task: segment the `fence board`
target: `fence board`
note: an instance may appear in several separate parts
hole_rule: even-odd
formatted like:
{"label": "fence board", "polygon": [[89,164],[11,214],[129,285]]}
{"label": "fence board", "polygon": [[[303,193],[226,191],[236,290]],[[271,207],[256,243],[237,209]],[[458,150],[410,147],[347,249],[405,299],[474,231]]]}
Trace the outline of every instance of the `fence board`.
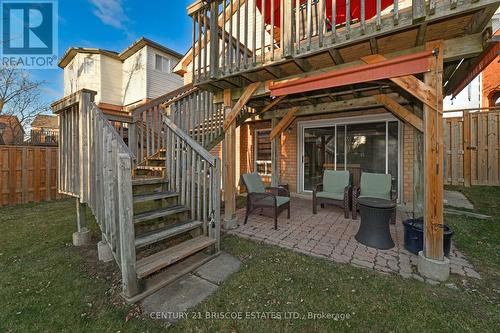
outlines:
{"label": "fence board", "polygon": [[[467,113],[462,117],[444,118],[445,143],[445,169],[444,180],[445,184],[460,185],[500,185],[500,111],[489,111],[485,112],[475,112]],[[470,170],[464,170],[464,165],[469,163],[470,158]]]}
{"label": "fence board", "polygon": [[57,147],[33,146],[0,146],[0,206],[20,204],[60,198],[57,189]]}

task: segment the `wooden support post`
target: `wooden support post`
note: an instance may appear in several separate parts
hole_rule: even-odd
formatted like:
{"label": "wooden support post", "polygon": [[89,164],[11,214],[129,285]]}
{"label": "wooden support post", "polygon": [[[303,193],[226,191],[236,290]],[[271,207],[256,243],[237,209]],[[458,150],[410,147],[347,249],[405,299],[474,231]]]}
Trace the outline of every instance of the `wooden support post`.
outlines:
{"label": "wooden support post", "polygon": [[439,53],[430,59],[431,70],[423,75],[425,84],[434,89],[436,98],[436,104],[434,109],[425,104],[423,108],[424,114],[424,174],[425,180],[424,191],[425,195],[424,208],[424,256],[430,259],[443,261],[443,255],[443,172],[444,152],[442,110],[442,100],[443,50],[441,42],[429,42],[426,46],[427,50],[433,50]]}
{"label": "wooden support post", "polygon": [[[231,229],[237,227],[237,221],[235,212],[236,210],[236,202],[235,198],[236,192],[235,165],[236,167],[236,122],[232,121],[227,128],[223,145],[223,150],[224,191],[224,199],[225,203],[224,208],[224,225],[225,229]],[[225,116],[228,117],[228,115],[232,113],[232,102],[230,89],[226,89],[224,92],[224,100]]]}
{"label": "wooden support post", "polygon": [[467,188],[471,186],[471,151],[470,147],[471,143],[471,139],[470,134],[471,134],[470,127],[470,115],[468,111],[463,111],[463,147],[464,151],[463,166],[463,170],[464,184]]}
{"label": "wooden support post", "polygon": [[[414,149],[413,164],[413,218],[422,218],[424,213],[424,169],[423,171],[424,163],[423,159],[424,153],[424,136],[422,132],[414,128],[414,140],[413,145]],[[422,109],[419,107],[414,109],[414,112],[420,117],[422,117]]]}
{"label": "wooden support post", "polygon": [[[279,171],[280,170],[279,166],[280,160],[279,162],[280,142],[280,136],[277,136],[272,140],[271,145],[271,149],[272,171],[272,175],[271,184],[274,188],[275,187],[279,185],[280,176]],[[279,118],[272,118],[271,121],[273,130],[276,127],[279,122]]]}

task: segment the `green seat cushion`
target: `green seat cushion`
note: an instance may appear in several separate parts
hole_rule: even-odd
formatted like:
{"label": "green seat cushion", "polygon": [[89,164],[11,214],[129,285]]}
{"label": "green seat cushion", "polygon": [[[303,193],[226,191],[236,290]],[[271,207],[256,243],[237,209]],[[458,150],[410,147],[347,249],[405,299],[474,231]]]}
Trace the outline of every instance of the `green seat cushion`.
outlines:
{"label": "green seat cushion", "polygon": [[343,197],[345,187],[349,185],[350,178],[349,171],[345,170],[346,171],[325,170],[323,176],[323,191],[325,192],[339,194]]}
{"label": "green seat cushion", "polygon": [[247,174],[243,174],[242,176],[248,193],[263,193],[266,191],[263,183],[260,177],[257,173],[249,173]]}
{"label": "green seat cushion", "polygon": [[390,200],[391,198],[391,174],[362,173],[360,183],[360,188],[361,192],[359,197],[372,197]]}
{"label": "green seat cushion", "polygon": [[329,199],[338,200],[344,200],[344,195],[343,191],[342,193],[324,192],[324,191],[322,192],[318,192],[316,195],[317,197]]}
{"label": "green seat cushion", "polygon": [[[290,201],[290,197],[276,196],[276,202],[278,207],[279,207],[289,202]],[[273,206],[274,204],[273,200],[271,197],[267,197],[260,200],[258,200],[258,204],[264,204],[269,206]]]}

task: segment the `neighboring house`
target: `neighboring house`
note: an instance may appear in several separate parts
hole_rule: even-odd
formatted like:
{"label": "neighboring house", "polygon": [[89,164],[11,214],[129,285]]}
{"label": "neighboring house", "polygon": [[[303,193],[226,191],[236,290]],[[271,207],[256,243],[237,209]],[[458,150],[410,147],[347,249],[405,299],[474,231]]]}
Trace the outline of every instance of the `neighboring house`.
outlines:
{"label": "neighboring house", "polygon": [[0,144],[7,145],[18,145],[23,143],[24,139],[24,135],[25,133],[19,120],[16,116],[6,115],[0,115]]}
{"label": "neighboring house", "polygon": [[176,74],[172,73],[172,69],[180,59],[182,55],[175,51],[148,39],[142,38],[120,53],[101,49],[85,48],[69,48],[59,63],[59,67],[64,68],[64,97],[82,89],[89,89],[97,92],[96,102],[104,112],[128,111],[133,108],[179,87],[183,84],[182,78]]}
{"label": "neighboring house", "polygon": [[30,144],[37,145],[57,145],[59,141],[59,120],[57,116],[49,115],[45,115],[39,114],[34,119],[31,124],[31,133]]}

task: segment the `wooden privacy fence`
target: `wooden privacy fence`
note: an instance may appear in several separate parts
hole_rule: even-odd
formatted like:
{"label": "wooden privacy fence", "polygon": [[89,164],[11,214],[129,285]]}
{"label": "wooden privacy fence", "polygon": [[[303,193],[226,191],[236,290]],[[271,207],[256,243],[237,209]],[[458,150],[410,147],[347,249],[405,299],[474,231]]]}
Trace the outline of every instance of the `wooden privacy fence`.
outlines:
{"label": "wooden privacy fence", "polygon": [[444,122],[445,159],[444,180],[445,184],[454,185],[500,185],[500,109],[496,108],[479,112],[475,110],[463,110],[463,117],[444,118]]}
{"label": "wooden privacy fence", "polygon": [[7,205],[13,205],[31,202],[36,202],[55,199],[59,197],[57,190],[57,165],[58,147],[18,146],[0,146],[0,206]]}

